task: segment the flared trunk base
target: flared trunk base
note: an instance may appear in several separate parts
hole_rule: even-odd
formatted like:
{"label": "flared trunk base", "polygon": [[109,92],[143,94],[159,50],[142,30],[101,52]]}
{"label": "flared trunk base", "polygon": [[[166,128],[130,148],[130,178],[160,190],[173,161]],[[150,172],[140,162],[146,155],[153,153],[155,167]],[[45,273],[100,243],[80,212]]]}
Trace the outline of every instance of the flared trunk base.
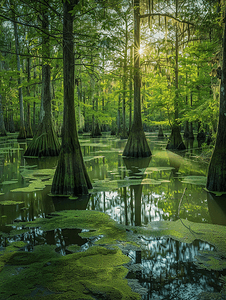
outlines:
{"label": "flared trunk base", "polygon": [[135,158],[150,157],[152,154],[148,144],[147,141],[145,134],[142,128],[139,130],[133,130],[133,128],[132,128],[128,138],[127,143],[123,152],[123,156],[128,157]]}
{"label": "flared trunk base", "polygon": [[29,144],[27,149],[24,154],[24,156],[32,156],[36,157],[49,156],[58,156],[60,152],[60,144],[57,136],[53,128],[50,124],[46,124],[46,125],[42,122],[39,126],[38,130],[33,139]]}
{"label": "flared trunk base", "polygon": [[18,140],[22,140],[26,139],[26,132],[24,127],[20,127],[20,129],[19,133],[17,137]]}
{"label": "flared trunk base", "polygon": [[91,182],[90,181],[81,155],[81,151],[78,149],[70,153],[65,153],[62,148],[60,154],[56,171],[54,177],[52,185],[51,193],[54,195],[67,195],[74,196],[90,194],[88,190],[92,188]]}
{"label": "flared trunk base", "polygon": [[175,125],[173,125],[171,134],[168,141],[166,148],[168,150],[185,150],[186,148],[181,136],[180,130],[179,126]]}

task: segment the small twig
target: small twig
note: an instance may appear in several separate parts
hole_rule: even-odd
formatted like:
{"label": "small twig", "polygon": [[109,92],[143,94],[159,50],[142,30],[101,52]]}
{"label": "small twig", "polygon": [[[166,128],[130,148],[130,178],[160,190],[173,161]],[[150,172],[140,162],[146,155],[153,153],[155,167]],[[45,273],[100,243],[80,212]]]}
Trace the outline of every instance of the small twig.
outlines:
{"label": "small twig", "polygon": [[183,198],[185,194],[185,192],[187,189],[187,187],[185,187],[183,194],[182,194],[180,202],[178,208],[178,218],[180,213],[180,208]]}
{"label": "small twig", "polygon": [[183,198],[185,194],[185,192],[187,189],[187,187],[185,187],[184,191],[181,198],[178,208],[178,217],[180,220],[183,226],[187,228],[193,235],[196,234],[200,234],[202,233],[198,233],[191,229],[189,225],[189,227],[185,225],[183,221],[182,220],[179,215],[180,213],[180,209]]}

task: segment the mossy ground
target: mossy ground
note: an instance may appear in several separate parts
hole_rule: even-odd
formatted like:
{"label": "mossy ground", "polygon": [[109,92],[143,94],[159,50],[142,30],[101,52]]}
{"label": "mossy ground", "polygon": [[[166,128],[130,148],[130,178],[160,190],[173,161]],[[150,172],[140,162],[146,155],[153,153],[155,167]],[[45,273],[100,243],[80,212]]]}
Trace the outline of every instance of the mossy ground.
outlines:
{"label": "mossy ground", "polygon": [[129,258],[122,254],[121,250],[117,249],[108,249],[98,246],[94,246],[84,252],[75,253],[65,256],[61,256],[54,251],[54,246],[44,245],[35,247],[34,252],[14,251],[5,253],[1,258],[7,264],[2,270],[0,274],[0,299],[38,299],[42,298],[47,299],[132,299],[139,299],[138,295],[131,291],[131,289],[127,284],[125,277],[127,273],[127,269],[121,265],[128,262]]}
{"label": "mossy ground", "polygon": [[[24,242],[13,243],[0,252],[0,299],[62,299],[140,299],[140,295],[132,291],[125,278],[128,271],[123,264],[129,263],[129,259],[120,249],[136,246],[142,247],[140,236],[150,237],[157,236],[169,236],[179,241],[189,243],[197,239],[205,241],[215,246],[217,250],[212,252],[201,251],[196,263],[199,267],[209,270],[220,270],[226,267],[226,227],[217,225],[194,223],[184,220],[179,220],[175,222],[153,222],[145,227],[132,227],[119,225],[106,214],[95,211],[72,211],[55,212],[48,218],[41,218],[31,222],[16,224],[17,228],[10,231],[10,237],[29,230],[33,226],[45,231],[60,228],[77,228],[89,230],[79,233],[83,237],[102,236],[92,247],[83,252],[79,252],[79,247],[75,245],[70,246],[72,253],[66,256],[60,256],[55,250],[56,246],[44,245],[35,246],[33,252],[24,252]],[[221,279],[226,282],[226,277]],[[23,224],[23,230],[20,229]]]}

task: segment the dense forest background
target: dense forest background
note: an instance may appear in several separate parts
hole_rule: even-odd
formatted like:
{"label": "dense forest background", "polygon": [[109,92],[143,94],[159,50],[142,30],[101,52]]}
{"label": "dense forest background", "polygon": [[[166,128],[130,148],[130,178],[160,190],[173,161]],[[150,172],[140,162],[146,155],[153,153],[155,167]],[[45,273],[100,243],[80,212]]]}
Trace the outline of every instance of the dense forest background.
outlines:
{"label": "dense forest background", "polygon": [[[127,137],[128,132],[131,127],[133,115],[133,56],[140,55],[141,87],[141,107],[144,130],[149,131],[162,127],[169,129],[176,120],[184,132],[184,136],[192,138],[194,129],[215,135],[217,128],[219,101],[220,67],[222,59],[222,21],[221,4],[217,1],[202,1],[186,0],[162,1],[158,0],[140,1],[140,27],[141,31],[140,48],[134,47],[133,2],[128,0],[120,1],[75,1],[72,13],[74,17],[75,104],[78,132],[91,132],[92,136],[98,136],[101,131],[110,130],[123,138]],[[32,138],[43,115],[43,108],[45,89],[43,80],[46,65],[50,66],[50,82],[51,114],[56,132],[60,136],[63,118],[63,6],[61,1],[45,1],[11,0],[2,2],[0,9],[0,74],[0,95],[1,135],[11,132],[20,131],[21,127],[25,126],[27,137]]]}

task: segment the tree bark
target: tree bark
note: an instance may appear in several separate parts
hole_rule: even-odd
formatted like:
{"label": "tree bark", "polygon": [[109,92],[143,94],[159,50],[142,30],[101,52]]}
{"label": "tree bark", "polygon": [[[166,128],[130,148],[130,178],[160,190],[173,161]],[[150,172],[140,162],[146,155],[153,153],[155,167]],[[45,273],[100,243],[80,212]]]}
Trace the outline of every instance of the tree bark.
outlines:
{"label": "tree bark", "polygon": [[224,26],[223,50],[223,55],[222,74],[221,78],[220,97],[219,117],[217,134],[215,146],[211,159],[208,170],[207,181],[207,186],[206,186],[209,191],[216,192],[226,192],[226,150],[225,152],[226,146],[226,129],[225,131],[226,125],[226,22]]}
{"label": "tree bark", "polygon": [[123,67],[123,77],[122,81],[123,86],[122,103],[122,130],[121,139],[125,139],[129,137],[128,136],[126,128],[126,98],[127,80],[127,57],[128,39],[128,25],[127,16],[125,20],[126,25],[125,34],[125,43]]}
{"label": "tree bark", "polygon": [[141,84],[140,67],[140,57],[139,53],[140,45],[140,20],[139,16],[140,12],[140,0],[135,0],[134,3],[134,118],[132,126],[123,154],[123,156],[136,158],[139,157],[147,157],[151,156],[151,151],[147,142],[146,138],[142,124],[141,113],[141,109],[140,88]]}
{"label": "tree bark", "polygon": [[37,131],[34,136],[33,140],[32,140],[24,154],[24,156],[36,156],[40,157],[45,156],[55,156],[59,155],[60,149],[60,144],[53,125],[51,107],[51,89],[50,82],[51,84],[50,67],[50,63],[48,59],[50,55],[50,51],[48,33],[49,22],[47,13],[46,12],[42,14],[42,26],[43,32],[42,49],[43,54],[42,75],[42,86],[43,108],[43,115],[39,124]]}
{"label": "tree bark", "polygon": [[5,136],[7,135],[5,127],[3,115],[2,104],[2,97],[0,94],[0,136]]}
{"label": "tree bark", "polygon": [[[174,120],[173,122],[171,134],[167,144],[166,149],[171,150],[185,150],[186,148],[183,142],[180,131],[180,125],[178,120],[179,114],[179,90],[178,92],[179,84],[179,79],[178,75],[179,71],[178,62],[178,52],[179,48],[178,41],[178,25],[176,22],[175,27],[175,33],[176,37],[175,46],[175,88],[174,109]],[[178,0],[176,0],[176,16],[175,16],[177,19],[178,5]]]}
{"label": "tree bark", "polygon": [[[31,100],[28,100],[27,105],[27,121],[26,136],[27,138],[31,138],[33,137],[33,133],[31,125],[31,114],[30,103],[29,101]],[[29,84],[30,78],[30,58],[27,58],[27,80]],[[27,96],[30,97],[30,88],[28,85],[27,90]],[[29,53],[29,50],[28,51]]]}
{"label": "tree bark", "polygon": [[[20,113],[20,130],[17,139],[26,139],[26,135],[24,117],[23,96],[21,84],[22,82],[20,72],[20,64],[19,47],[18,32],[17,25],[15,17],[15,13],[12,9],[14,32],[15,41],[16,57],[17,62],[18,80],[18,89],[19,95]],[[12,4],[12,0],[11,3],[12,7],[13,6]]]}
{"label": "tree bark", "polygon": [[73,10],[73,6],[77,4],[78,0],[72,0],[63,2],[63,63],[64,85],[64,109],[62,135],[62,146],[56,171],[53,180],[51,192],[55,195],[69,195],[76,196],[80,194],[87,194],[89,193],[88,189],[92,188],[92,186],[85,167],[78,138],[75,115],[74,100],[74,85],[75,81],[74,74],[74,48],[73,25],[73,17],[70,12]]}

